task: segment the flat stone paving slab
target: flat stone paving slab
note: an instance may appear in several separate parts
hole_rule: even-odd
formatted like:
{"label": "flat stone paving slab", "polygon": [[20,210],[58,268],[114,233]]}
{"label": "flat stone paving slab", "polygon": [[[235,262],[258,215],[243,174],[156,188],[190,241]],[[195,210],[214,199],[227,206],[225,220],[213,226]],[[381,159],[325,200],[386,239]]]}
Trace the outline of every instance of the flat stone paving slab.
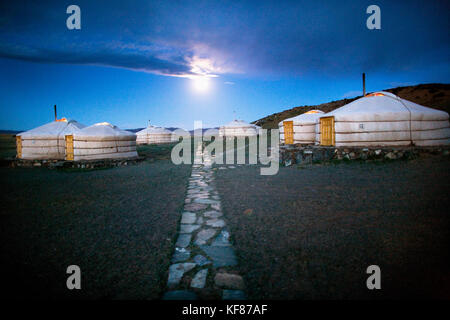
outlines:
{"label": "flat stone paving slab", "polygon": [[222,300],[245,300],[246,298],[245,294],[243,291],[239,290],[223,290]]}
{"label": "flat stone paving slab", "polygon": [[206,221],[206,225],[217,228],[221,228],[225,226],[225,222],[221,219],[211,219]]}
{"label": "flat stone paving slab", "polygon": [[245,286],[244,285],[244,281],[242,277],[238,275],[229,273],[217,273],[214,278],[214,281],[217,286],[222,287],[229,289],[243,290]]}
{"label": "flat stone paving slab", "polygon": [[185,205],[185,210],[190,211],[199,211],[203,210],[207,208],[207,206],[206,204],[198,203],[190,203]]}
{"label": "flat stone paving slab", "polygon": [[207,229],[204,229],[198,232],[197,235],[195,242],[195,244],[199,245],[203,245],[216,234],[216,230],[215,230],[211,228]]}
{"label": "flat stone paving slab", "polygon": [[214,240],[211,244],[213,246],[231,246],[231,244],[229,240],[230,235],[228,231],[224,230],[222,230],[219,234]]}
{"label": "flat stone paving slab", "polygon": [[199,225],[191,224],[181,224],[180,227],[180,233],[191,233],[201,227]]}
{"label": "flat stone paving slab", "polygon": [[233,248],[224,246],[225,247],[213,246],[209,246],[203,245],[199,247],[213,260],[213,266],[216,267],[234,266],[238,264],[236,256]]}
{"label": "flat stone paving slab", "polygon": [[191,234],[179,234],[177,241],[175,245],[176,247],[180,247],[184,248],[188,246],[190,244],[191,238]]}
{"label": "flat stone paving slab", "polygon": [[199,266],[203,266],[209,264],[213,263],[212,262],[202,255],[196,255],[193,260],[194,260],[194,264],[195,263]]}
{"label": "flat stone paving slab", "polygon": [[173,256],[172,257],[172,263],[181,262],[185,261],[190,258],[190,251],[184,248],[175,248],[175,252]]}
{"label": "flat stone paving slab", "polygon": [[199,271],[198,271],[195,275],[191,282],[191,287],[196,288],[200,288],[198,289],[204,288],[206,282],[206,278],[208,273],[208,269],[203,269]]}
{"label": "flat stone paving slab", "polygon": [[195,300],[197,299],[197,295],[194,292],[185,290],[176,290],[172,291],[169,291],[165,293],[162,299],[165,300]]}
{"label": "flat stone paving slab", "polygon": [[213,211],[207,211],[203,213],[204,216],[208,218],[217,218],[223,215],[222,214],[221,212],[212,210]]}
{"label": "flat stone paving slab", "polygon": [[175,264],[172,264],[169,268],[168,286],[171,287],[178,285],[184,274],[184,273],[189,271],[193,269],[196,265],[195,263],[179,263]]}
{"label": "flat stone paving slab", "polygon": [[195,223],[196,219],[196,214],[191,212],[184,212],[182,215],[181,223],[184,224],[190,224]]}
{"label": "flat stone paving slab", "polygon": [[220,202],[216,200],[207,199],[197,198],[198,199],[194,199],[194,203],[203,204],[217,204]]}

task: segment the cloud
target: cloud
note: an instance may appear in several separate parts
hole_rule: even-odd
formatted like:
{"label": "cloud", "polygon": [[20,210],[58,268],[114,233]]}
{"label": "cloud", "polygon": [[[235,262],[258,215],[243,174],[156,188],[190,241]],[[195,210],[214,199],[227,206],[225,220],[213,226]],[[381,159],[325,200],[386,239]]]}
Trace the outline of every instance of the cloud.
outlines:
{"label": "cloud", "polygon": [[351,91],[347,92],[343,95],[342,94],[342,98],[353,98],[358,96],[362,96],[362,91],[356,90],[355,91]]}
{"label": "cloud", "polygon": [[17,0],[0,7],[0,57],[39,62],[103,65],[179,77],[215,77],[224,74],[244,73],[248,76],[287,76],[359,74],[363,72],[388,72],[398,70],[413,70],[419,66],[426,67],[431,63],[448,63],[448,52],[450,48],[448,33],[450,26],[447,17],[441,13],[449,9],[446,1],[440,1],[426,5],[419,1],[412,0],[405,4],[381,0],[377,3],[382,11],[382,30],[370,31],[365,27],[366,7],[358,1],[344,1],[322,5],[310,1],[282,2],[260,1],[256,4],[252,1],[244,1],[232,6],[216,1],[159,2],[137,1],[130,2],[110,1],[107,7],[98,2],[81,0],[77,1],[82,13],[82,30],[69,32],[65,26],[65,5],[61,2],[54,2],[34,4]]}
{"label": "cloud", "polygon": [[19,59],[33,62],[52,63],[82,64],[91,65],[99,65],[117,67],[171,76],[182,76],[182,77],[195,75],[191,67],[188,62],[181,59],[178,61],[160,59],[151,52],[145,53],[132,50],[125,50],[115,51],[105,50],[100,48],[92,50],[81,51],[74,54],[71,52],[52,49],[37,48],[22,46],[9,46],[4,44],[0,44],[0,57]]}

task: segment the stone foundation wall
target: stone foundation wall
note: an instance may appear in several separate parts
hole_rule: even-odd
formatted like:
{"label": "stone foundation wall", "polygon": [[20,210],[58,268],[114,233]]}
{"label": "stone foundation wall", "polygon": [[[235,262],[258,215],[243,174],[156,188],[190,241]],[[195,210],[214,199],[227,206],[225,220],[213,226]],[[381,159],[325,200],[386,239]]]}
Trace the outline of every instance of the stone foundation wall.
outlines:
{"label": "stone foundation wall", "polygon": [[434,147],[372,147],[368,148],[358,147],[326,147],[320,146],[288,145],[280,145],[280,164],[287,166],[294,164],[310,164],[315,162],[319,162],[335,160],[384,160],[407,159],[413,159],[425,154],[434,155],[449,155],[450,150],[450,146]]}
{"label": "stone foundation wall", "polygon": [[135,157],[137,158],[123,159],[111,159],[91,160],[77,161],[55,160],[36,160],[14,159],[9,161],[9,166],[14,167],[47,167],[51,169],[66,168],[75,168],[86,169],[103,168],[125,166],[130,165],[134,165],[141,161],[145,160],[145,157]]}

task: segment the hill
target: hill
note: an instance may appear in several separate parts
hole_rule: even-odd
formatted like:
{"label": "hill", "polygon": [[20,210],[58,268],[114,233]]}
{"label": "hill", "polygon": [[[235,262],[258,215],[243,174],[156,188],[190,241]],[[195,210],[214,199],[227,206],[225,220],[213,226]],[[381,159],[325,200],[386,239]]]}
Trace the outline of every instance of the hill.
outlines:
{"label": "hill", "polygon": [[[445,111],[450,113],[450,84],[435,84],[423,84],[412,86],[399,87],[383,90],[384,91],[390,92],[402,98],[419,104],[425,106]],[[358,96],[358,97],[333,101],[317,105],[307,106],[309,105],[299,106],[273,114],[252,122],[254,124],[261,126],[266,129],[277,128],[279,122],[285,119],[293,117],[313,109],[318,109],[325,112],[329,112],[362,97],[363,96]]]}

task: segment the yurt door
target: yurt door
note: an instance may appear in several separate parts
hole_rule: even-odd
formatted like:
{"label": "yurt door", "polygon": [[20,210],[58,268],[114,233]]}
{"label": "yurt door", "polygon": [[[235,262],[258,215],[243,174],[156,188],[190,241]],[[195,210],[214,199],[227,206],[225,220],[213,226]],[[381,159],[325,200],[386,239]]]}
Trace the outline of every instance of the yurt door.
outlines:
{"label": "yurt door", "polygon": [[284,121],[283,124],[284,128],[284,132],[285,144],[293,144],[294,142],[293,122],[294,121]]}
{"label": "yurt door", "polygon": [[334,117],[322,117],[324,118],[320,118],[320,144],[324,146],[331,146],[335,144],[334,120]]}
{"label": "yurt door", "polygon": [[21,136],[16,136],[16,144],[17,154],[17,158],[22,158],[22,143]]}
{"label": "yurt door", "polygon": [[74,154],[73,139],[73,135],[66,135],[65,138],[65,142],[66,146],[65,150],[66,154],[66,160],[73,161],[74,159]]}

